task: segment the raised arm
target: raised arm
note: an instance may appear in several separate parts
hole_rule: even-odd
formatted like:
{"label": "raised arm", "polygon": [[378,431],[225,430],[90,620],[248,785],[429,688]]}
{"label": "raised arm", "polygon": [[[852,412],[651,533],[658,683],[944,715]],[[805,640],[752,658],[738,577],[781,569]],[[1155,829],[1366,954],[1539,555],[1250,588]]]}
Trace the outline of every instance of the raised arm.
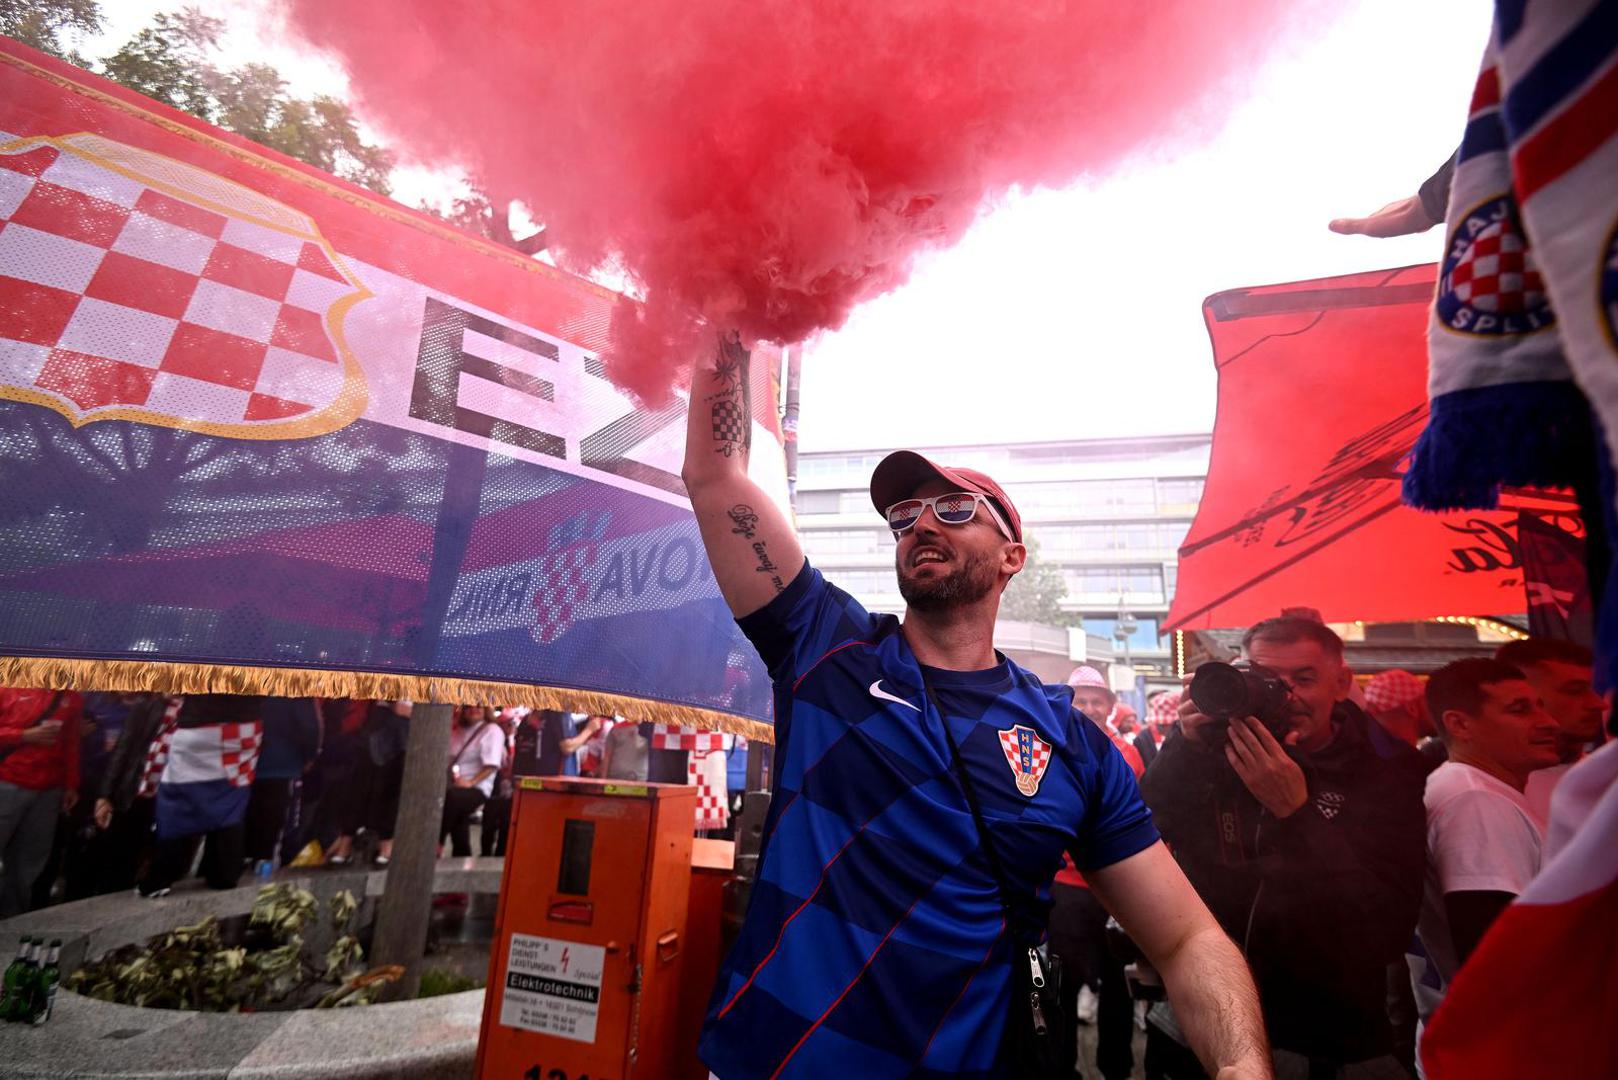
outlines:
{"label": "raised arm", "polygon": [[683,477],[719,587],[732,612],[739,618],[763,607],[796,577],[805,563],[803,553],[792,526],[780,509],[746,474],[752,431],[749,385],[749,353],[734,336],[724,337],[712,359],[699,361],[693,374]]}

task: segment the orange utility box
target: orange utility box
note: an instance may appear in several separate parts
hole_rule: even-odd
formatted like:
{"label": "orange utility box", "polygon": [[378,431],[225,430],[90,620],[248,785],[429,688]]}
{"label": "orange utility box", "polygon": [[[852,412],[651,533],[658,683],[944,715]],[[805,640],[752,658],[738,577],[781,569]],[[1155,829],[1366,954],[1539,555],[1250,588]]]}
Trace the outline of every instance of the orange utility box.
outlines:
{"label": "orange utility box", "polygon": [[547,777],[520,779],[515,794],[476,1064],[478,1080],[660,1080],[676,1073],[680,956],[684,946],[692,867],[696,787]]}

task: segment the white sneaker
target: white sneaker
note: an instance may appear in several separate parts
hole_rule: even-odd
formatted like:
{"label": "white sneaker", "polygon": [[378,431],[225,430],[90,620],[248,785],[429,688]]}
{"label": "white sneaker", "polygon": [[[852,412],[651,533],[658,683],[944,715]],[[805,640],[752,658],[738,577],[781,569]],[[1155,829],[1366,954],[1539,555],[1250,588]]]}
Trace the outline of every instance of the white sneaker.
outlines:
{"label": "white sneaker", "polygon": [[1092,1024],[1096,1021],[1098,1002],[1098,994],[1087,985],[1082,985],[1079,990],[1077,1001],[1077,1017],[1080,1023]]}

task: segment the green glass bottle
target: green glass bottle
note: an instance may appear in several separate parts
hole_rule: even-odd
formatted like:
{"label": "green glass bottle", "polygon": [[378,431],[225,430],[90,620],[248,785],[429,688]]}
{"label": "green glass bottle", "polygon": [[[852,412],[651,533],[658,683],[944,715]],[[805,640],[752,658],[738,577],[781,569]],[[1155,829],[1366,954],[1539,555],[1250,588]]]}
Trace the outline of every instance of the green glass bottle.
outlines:
{"label": "green glass bottle", "polygon": [[38,1026],[47,1022],[53,1010],[59,980],[59,960],[62,943],[60,939],[53,939],[46,951],[44,960],[34,976],[34,990],[29,1018],[31,1024]]}
{"label": "green glass bottle", "polygon": [[0,978],[0,1019],[10,1022],[19,1019],[19,1011],[27,996],[27,989],[30,982],[32,958],[35,941],[31,938],[23,938],[19,945],[18,955]]}

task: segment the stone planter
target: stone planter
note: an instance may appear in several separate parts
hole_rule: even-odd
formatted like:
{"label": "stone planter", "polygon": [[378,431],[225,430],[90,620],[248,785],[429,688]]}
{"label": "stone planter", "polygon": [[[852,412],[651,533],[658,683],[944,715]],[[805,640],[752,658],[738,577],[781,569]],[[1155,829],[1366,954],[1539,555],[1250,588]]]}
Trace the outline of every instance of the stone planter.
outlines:
{"label": "stone planter", "polygon": [[[22,1078],[248,1078],[365,1080],[388,1077],[462,1078],[471,1076],[483,1003],[482,989],[406,1002],[339,1009],[239,1014],[140,1008],[85,998],[62,988],[47,1026],[0,1025],[0,1076]],[[128,892],[43,909],[0,923],[0,947],[9,961],[22,937],[61,938],[63,979],[86,960],[207,916],[223,919],[249,912],[259,887],[256,881],[226,892],[187,887],[159,900],[144,900]],[[283,871],[274,878],[311,890],[323,905],[337,891],[348,888],[363,904],[373,903],[385,887],[386,871],[347,870]],[[503,860],[497,859],[441,860],[435,874],[434,892],[498,893]],[[311,925],[308,941],[322,951],[328,943]]]}

